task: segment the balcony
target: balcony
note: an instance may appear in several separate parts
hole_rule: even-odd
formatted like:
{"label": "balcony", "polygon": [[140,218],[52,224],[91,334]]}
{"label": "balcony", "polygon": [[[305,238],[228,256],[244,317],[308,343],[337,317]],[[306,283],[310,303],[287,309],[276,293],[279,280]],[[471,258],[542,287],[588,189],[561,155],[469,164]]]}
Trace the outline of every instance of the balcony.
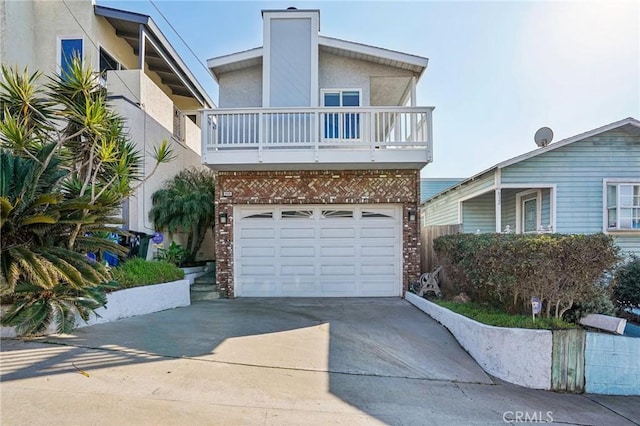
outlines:
{"label": "balcony", "polygon": [[419,169],[432,161],[432,107],[363,107],[343,108],[291,108],[219,109],[202,111],[202,145],[203,163],[215,170],[242,170],[345,169],[358,168],[371,169],[384,168]]}

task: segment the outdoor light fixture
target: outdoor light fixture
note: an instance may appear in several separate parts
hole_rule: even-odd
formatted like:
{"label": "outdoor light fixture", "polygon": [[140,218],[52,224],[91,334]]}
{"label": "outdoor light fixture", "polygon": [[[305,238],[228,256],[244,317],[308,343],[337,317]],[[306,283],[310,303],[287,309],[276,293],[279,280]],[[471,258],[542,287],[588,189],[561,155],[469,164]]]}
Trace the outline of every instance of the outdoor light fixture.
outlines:
{"label": "outdoor light fixture", "polygon": [[408,213],[408,221],[412,222],[415,221],[416,221],[416,212],[413,210],[409,210]]}
{"label": "outdoor light fixture", "polygon": [[222,224],[226,224],[227,222],[227,217],[228,219],[227,213],[220,213],[219,216],[219,223]]}

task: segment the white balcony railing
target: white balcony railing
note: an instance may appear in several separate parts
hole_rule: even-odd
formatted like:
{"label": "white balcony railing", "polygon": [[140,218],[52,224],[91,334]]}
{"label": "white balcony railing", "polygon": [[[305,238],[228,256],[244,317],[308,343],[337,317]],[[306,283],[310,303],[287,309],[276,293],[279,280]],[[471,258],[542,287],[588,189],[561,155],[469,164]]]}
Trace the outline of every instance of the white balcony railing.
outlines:
{"label": "white balcony railing", "polygon": [[[220,109],[203,111],[203,153],[210,153],[214,154],[204,161],[209,164],[215,164],[215,152],[256,150],[260,153],[270,150],[312,150],[318,152],[324,150],[416,150],[426,152],[424,164],[431,160],[432,133],[432,107],[360,107],[358,108],[296,108]],[[262,161],[262,156],[258,155],[258,161]]]}

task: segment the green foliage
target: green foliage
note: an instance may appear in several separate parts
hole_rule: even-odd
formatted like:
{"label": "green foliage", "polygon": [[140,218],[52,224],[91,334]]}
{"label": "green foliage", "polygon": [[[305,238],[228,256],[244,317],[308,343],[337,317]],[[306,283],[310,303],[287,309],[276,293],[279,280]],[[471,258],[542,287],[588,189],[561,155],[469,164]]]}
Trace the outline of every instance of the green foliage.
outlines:
{"label": "green foliage", "polygon": [[149,217],[158,229],[165,230],[172,234],[178,232],[184,232],[188,234],[187,248],[188,254],[186,261],[193,261],[204,239],[206,233],[213,223],[214,219],[215,177],[213,173],[206,169],[189,168],[183,171],[167,182],[165,187],[155,192],[152,196],[153,206],[149,212]]}
{"label": "green foliage", "polygon": [[436,300],[435,303],[448,309],[484,324],[501,327],[537,329],[551,329],[551,330],[576,328],[577,326],[557,318],[537,318],[534,320],[531,316],[517,315],[510,315],[498,309],[492,309],[477,303],[458,303],[442,300]]}
{"label": "green foliage", "polygon": [[165,262],[167,262],[179,267],[182,266],[189,256],[189,251],[185,249],[180,245],[172,241],[168,249],[158,249],[158,253],[155,259]]}
{"label": "green foliage", "polygon": [[184,278],[184,271],[174,265],[174,264],[162,261],[149,261],[138,258],[132,258],[123,263],[119,266],[112,269],[111,273],[114,281],[118,282],[121,288],[128,288],[155,284],[176,281]]}
{"label": "green foliage", "polygon": [[630,260],[616,270],[613,291],[613,295],[617,309],[624,310],[630,308],[640,308],[640,257],[633,256]]}
{"label": "green foliage", "polygon": [[62,282],[49,289],[45,289],[39,286],[22,281],[16,286],[13,294],[14,303],[10,309],[2,318],[2,325],[15,327],[18,335],[38,335],[44,333],[53,320],[57,325],[56,332],[61,333],[69,333],[74,329],[76,322],[76,314],[86,322],[96,309],[106,304],[106,292],[117,288],[117,284],[113,282],[107,282],[92,286],[86,286],[79,288],[74,288]]}
{"label": "green foliage", "polygon": [[598,285],[594,293],[592,298],[576,302],[573,307],[564,314],[564,320],[570,322],[578,323],[581,318],[589,314],[593,314],[614,315],[615,311],[614,305],[611,299],[611,293],[610,289],[603,285]]}
{"label": "green foliage", "polygon": [[[19,332],[30,334],[43,332],[53,319],[59,320],[60,330],[68,331],[74,324],[75,313],[85,320],[89,312],[105,303],[104,290],[110,281],[109,271],[102,264],[89,262],[85,253],[107,251],[120,255],[127,254],[123,247],[98,235],[115,231],[113,225],[121,222],[120,208],[123,199],[133,193],[132,183],[142,179],[141,155],[124,131],[124,120],[109,108],[106,91],[93,71],[84,67],[76,57],[68,74],[49,77],[47,85],[38,85],[39,73],[31,74],[2,66],[2,78],[0,82],[0,107],[2,111],[0,125],[0,295],[4,300],[14,300],[13,309],[1,319],[4,325],[17,325]],[[171,156],[167,146],[161,152],[165,159]]]}
{"label": "green foliage", "polygon": [[530,313],[530,298],[537,295],[543,303],[542,316],[559,318],[576,303],[590,302],[598,293],[598,279],[618,261],[618,250],[611,237],[603,234],[581,235],[542,234],[538,235],[503,234],[459,234],[440,237],[434,241],[434,248],[449,277],[458,284],[458,290],[464,291],[475,301],[499,306],[508,313]]}

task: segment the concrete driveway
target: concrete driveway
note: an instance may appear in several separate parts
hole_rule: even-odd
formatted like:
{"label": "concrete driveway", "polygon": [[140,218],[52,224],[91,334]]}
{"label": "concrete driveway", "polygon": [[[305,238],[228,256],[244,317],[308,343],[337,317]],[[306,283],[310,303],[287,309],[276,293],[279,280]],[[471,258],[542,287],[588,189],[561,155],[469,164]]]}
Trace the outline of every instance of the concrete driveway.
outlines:
{"label": "concrete driveway", "polygon": [[506,384],[487,376],[444,328],[402,299],[239,299],[196,303],[192,306],[76,330],[73,335],[49,337],[30,341],[3,340],[1,358],[1,424],[15,424],[283,424],[500,424],[533,418],[571,424],[637,424],[640,417],[640,397],[604,397],[560,394],[529,390]]}

